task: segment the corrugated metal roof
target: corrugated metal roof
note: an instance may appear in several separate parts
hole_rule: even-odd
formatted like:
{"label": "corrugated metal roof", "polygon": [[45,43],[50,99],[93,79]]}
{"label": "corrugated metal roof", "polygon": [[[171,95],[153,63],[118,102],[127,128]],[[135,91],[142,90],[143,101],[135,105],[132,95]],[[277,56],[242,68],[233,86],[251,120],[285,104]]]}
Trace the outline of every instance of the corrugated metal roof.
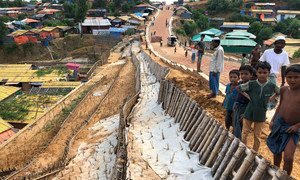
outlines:
{"label": "corrugated metal roof", "polygon": [[221,39],[221,45],[224,46],[250,46],[254,47],[257,43],[254,41],[250,39],[243,39],[239,40],[235,39]]}
{"label": "corrugated metal roof", "polygon": [[[201,40],[201,34],[198,34],[192,37],[192,41],[197,42]],[[203,41],[206,42],[211,42],[212,41],[212,37],[207,35],[205,36]]]}
{"label": "corrugated metal roof", "polygon": [[273,3],[255,3],[256,6],[275,6],[277,4]]}
{"label": "corrugated metal roof", "polygon": [[49,82],[43,83],[42,88],[74,88],[80,85],[82,83],[80,82],[71,82],[63,81],[60,81],[56,82]]}
{"label": "corrugated metal roof", "polygon": [[257,37],[253,34],[246,31],[240,30],[236,30],[231,32],[230,32],[226,34],[226,38],[228,36],[239,36],[248,37],[254,39]]}
{"label": "corrugated metal roof", "polygon": [[264,18],[263,17],[262,22],[275,22],[278,21],[274,18]]}
{"label": "corrugated metal roof", "polygon": [[296,11],[286,10],[279,10],[278,9],[277,14],[291,14],[300,15],[300,11]]}
{"label": "corrugated metal roof", "polygon": [[1,101],[9,97],[15,93],[19,90],[20,90],[20,88],[11,86],[0,86],[0,101]]}
{"label": "corrugated metal roof", "polygon": [[273,10],[269,9],[250,9],[250,12],[257,13],[273,13]]}
{"label": "corrugated metal roof", "polygon": [[82,24],[82,26],[111,26],[111,24],[109,20],[108,19],[96,18],[87,18]]}
{"label": "corrugated metal roof", "polygon": [[229,26],[248,26],[251,24],[248,22],[224,22],[223,25],[227,26],[231,25]]}

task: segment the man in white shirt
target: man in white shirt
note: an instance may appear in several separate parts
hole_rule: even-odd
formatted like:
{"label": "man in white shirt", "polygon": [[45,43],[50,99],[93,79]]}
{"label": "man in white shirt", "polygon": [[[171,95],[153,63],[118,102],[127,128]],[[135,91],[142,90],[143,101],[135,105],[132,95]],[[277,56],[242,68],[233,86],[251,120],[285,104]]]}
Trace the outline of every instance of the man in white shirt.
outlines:
{"label": "man in white shirt", "polygon": [[220,44],[220,40],[218,37],[214,37],[216,38],[213,38],[211,46],[215,51],[211,59],[209,69],[209,82],[210,90],[212,91],[211,94],[208,95],[207,98],[214,98],[218,95],[219,87],[220,74],[223,70],[224,66],[224,52],[223,48]]}
{"label": "man in white shirt", "polygon": [[285,76],[284,76],[286,68],[290,63],[288,55],[288,53],[282,49],[285,47],[285,38],[282,36],[278,36],[275,41],[274,43],[274,47],[273,49],[269,49],[264,52],[260,59],[260,61],[265,62],[265,61],[269,63],[271,65],[271,69],[269,77],[270,81],[276,84],[276,79],[279,74],[280,69],[281,70],[282,82],[281,86],[284,86],[285,82]]}

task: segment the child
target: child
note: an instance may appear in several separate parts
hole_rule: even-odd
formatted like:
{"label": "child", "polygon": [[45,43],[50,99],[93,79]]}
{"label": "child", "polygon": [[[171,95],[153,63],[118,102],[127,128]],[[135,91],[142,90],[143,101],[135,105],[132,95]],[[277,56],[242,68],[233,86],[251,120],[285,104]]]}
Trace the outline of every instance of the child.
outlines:
{"label": "child", "polygon": [[248,59],[246,58],[246,54],[244,53],[243,52],[241,62],[241,66],[243,66],[247,64],[248,63]]}
{"label": "child", "polygon": [[246,145],[249,132],[250,134],[251,125],[254,124],[254,142],[253,149],[258,152],[260,145],[260,138],[262,130],[263,125],[266,119],[267,103],[276,97],[272,94],[279,95],[279,88],[272,82],[268,81],[268,77],[270,72],[271,67],[269,63],[265,62],[259,62],[256,67],[257,81],[250,81],[244,84],[238,86],[237,90],[250,100],[248,104],[244,113],[243,127],[242,136],[242,140]]}
{"label": "child", "polygon": [[239,79],[240,73],[239,75],[239,70],[232,70],[229,72],[229,76],[230,82],[226,87],[226,91],[225,89],[226,96],[223,103],[224,107],[226,110],[225,125],[228,130],[230,129],[230,126],[232,126],[233,108],[234,102],[238,93],[236,89],[237,85],[238,86]]}
{"label": "child", "polygon": [[191,59],[192,63],[194,63],[196,58],[196,54],[197,50],[196,51],[195,47],[192,47],[191,53],[192,53]]}
{"label": "child", "polygon": [[289,175],[291,174],[293,166],[294,155],[298,142],[299,138],[300,118],[300,113],[299,109],[300,105],[300,64],[294,64],[286,69],[285,74],[286,80],[289,86],[285,86],[281,88],[280,93],[280,102],[278,107],[271,121],[270,125],[271,133],[267,139],[267,145],[274,155],[274,164],[279,167],[282,160],[282,152],[284,152],[284,164],[283,169],[286,170]]}
{"label": "child", "polygon": [[185,52],[185,56],[186,58],[188,54],[188,50],[186,48]]}
{"label": "child", "polygon": [[[248,99],[240,93],[238,93],[236,100],[234,103],[234,107],[233,126],[234,128],[233,133],[237,138],[241,139],[242,125],[243,125],[242,121],[244,112],[248,103],[249,103],[249,99]],[[243,65],[245,66],[241,66],[239,70],[241,80],[243,80],[239,83],[243,84],[247,83],[251,78],[253,74],[253,68],[249,65]]]}

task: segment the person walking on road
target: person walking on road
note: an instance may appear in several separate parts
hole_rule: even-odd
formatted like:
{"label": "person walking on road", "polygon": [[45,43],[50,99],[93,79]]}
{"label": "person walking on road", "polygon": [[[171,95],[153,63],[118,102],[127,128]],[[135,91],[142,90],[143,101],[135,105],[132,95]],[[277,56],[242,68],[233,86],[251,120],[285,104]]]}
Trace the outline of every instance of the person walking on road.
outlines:
{"label": "person walking on road", "polygon": [[207,97],[208,99],[213,98],[215,98],[218,94],[219,90],[219,86],[220,74],[223,70],[224,68],[224,52],[223,48],[220,44],[220,39],[217,37],[216,37],[212,39],[212,45],[211,43],[212,48],[214,51],[213,55],[211,58],[209,69],[209,85],[210,89],[212,92]]}
{"label": "person walking on road", "polygon": [[197,64],[197,72],[201,72],[201,63],[203,55],[204,55],[205,45],[203,41],[205,37],[205,35],[203,34],[201,34],[201,38],[200,43],[199,41],[197,45],[196,45],[198,52],[197,57],[198,55]]}

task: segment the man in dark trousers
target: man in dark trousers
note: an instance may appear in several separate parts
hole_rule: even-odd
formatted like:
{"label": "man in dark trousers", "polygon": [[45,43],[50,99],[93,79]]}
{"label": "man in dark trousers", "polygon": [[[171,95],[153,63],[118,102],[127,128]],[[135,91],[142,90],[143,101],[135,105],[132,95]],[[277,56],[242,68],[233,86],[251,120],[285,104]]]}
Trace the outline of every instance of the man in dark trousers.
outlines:
{"label": "man in dark trousers", "polygon": [[205,35],[203,34],[201,34],[201,38],[200,42],[197,43],[196,48],[198,51],[197,56],[198,54],[197,67],[197,72],[201,72],[201,64],[202,58],[204,54],[205,49],[205,45],[203,39],[204,41]]}

